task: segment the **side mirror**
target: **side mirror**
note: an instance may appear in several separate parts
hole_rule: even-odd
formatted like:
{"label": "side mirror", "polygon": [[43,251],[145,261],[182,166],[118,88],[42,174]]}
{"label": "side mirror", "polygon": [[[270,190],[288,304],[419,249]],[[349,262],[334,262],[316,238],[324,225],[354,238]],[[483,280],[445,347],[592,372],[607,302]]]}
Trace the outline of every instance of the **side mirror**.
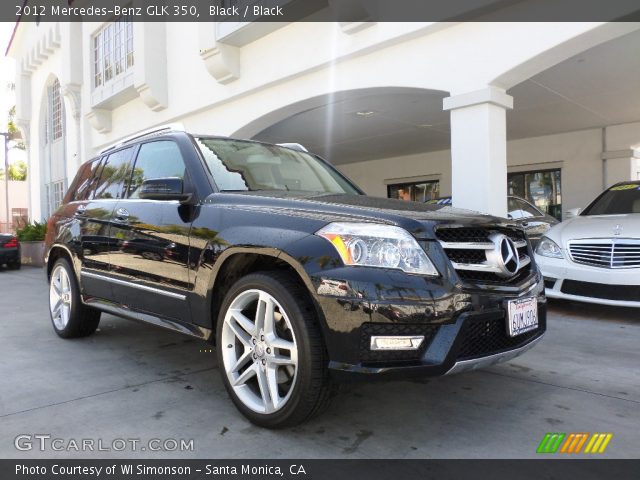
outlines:
{"label": "side mirror", "polygon": [[140,188],[139,198],[151,200],[162,200],[167,201],[172,200],[176,200],[182,203],[188,203],[192,197],[192,193],[184,193],[184,183],[182,179],[177,177],[169,177],[165,178],[159,178],[144,180]]}
{"label": "side mirror", "polygon": [[574,209],[570,209],[565,212],[565,219],[568,219],[576,217],[581,213],[582,209],[583,208],[572,208]]}

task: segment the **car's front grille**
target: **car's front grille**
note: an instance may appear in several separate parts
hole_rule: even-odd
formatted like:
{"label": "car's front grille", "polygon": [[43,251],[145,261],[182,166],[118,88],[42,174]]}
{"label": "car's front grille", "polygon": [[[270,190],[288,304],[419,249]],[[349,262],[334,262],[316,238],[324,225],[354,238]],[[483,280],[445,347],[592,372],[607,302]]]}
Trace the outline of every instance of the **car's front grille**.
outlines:
{"label": "car's front grille", "polygon": [[571,280],[564,280],[561,287],[561,292],[568,294],[586,297],[618,301],[631,301],[640,302],[640,285],[612,285],[596,283]]}
{"label": "car's front grille", "polygon": [[457,360],[466,360],[496,354],[505,351],[521,347],[544,332],[546,328],[545,321],[545,315],[540,315],[538,328],[511,338],[507,332],[507,327],[505,318],[481,319],[468,319],[461,329],[460,335],[462,339],[457,354]]}
{"label": "car's front grille", "polygon": [[436,234],[439,240],[445,242],[464,242],[479,243],[488,241],[488,235],[492,232],[502,233],[515,241],[524,240],[526,237],[523,231],[502,227],[491,227],[487,228],[473,227],[437,227]]}
{"label": "car's front grille", "polygon": [[576,263],[588,265],[603,268],[640,268],[640,239],[603,239],[573,240],[568,243],[570,258]]}
{"label": "car's front grille", "polygon": [[[439,328],[437,325],[413,324],[377,323],[366,323],[361,326],[360,347],[360,359],[363,364],[371,364],[393,362],[414,362],[419,361],[437,333]],[[385,351],[375,350],[371,350],[371,336],[401,336],[403,335],[424,335],[424,340],[418,350],[391,350]]]}
{"label": "car's front grille", "polygon": [[[525,233],[519,229],[500,227],[437,227],[435,231],[436,236],[459,276],[464,281],[473,283],[492,284],[513,284],[522,281],[531,274],[531,263],[528,244]],[[504,235],[514,242],[518,252],[520,265],[519,269],[511,276],[505,274],[491,259],[489,253],[494,251],[496,247],[491,239],[496,234]]]}

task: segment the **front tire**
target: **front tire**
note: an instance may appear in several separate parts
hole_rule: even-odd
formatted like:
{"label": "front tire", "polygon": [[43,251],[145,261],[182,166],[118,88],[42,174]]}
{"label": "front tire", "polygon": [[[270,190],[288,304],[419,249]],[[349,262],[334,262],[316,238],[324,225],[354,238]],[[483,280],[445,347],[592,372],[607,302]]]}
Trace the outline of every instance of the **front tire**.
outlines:
{"label": "front tire", "polygon": [[82,304],[78,284],[73,269],[67,259],[60,258],[54,264],[49,281],[49,300],[50,314],[54,330],[59,337],[66,338],[84,337],[94,333],[99,324],[101,312],[90,308]]}
{"label": "front tire", "polygon": [[328,374],[327,357],[315,310],[304,287],[292,275],[282,272],[261,272],[247,275],[234,284],[225,297],[217,323],[217,353],[218,363],[224,384],[232,400],[241,413],[253,423],[266,428],[282,428],[296,425],[307,420],[327,406],[333,389]]}

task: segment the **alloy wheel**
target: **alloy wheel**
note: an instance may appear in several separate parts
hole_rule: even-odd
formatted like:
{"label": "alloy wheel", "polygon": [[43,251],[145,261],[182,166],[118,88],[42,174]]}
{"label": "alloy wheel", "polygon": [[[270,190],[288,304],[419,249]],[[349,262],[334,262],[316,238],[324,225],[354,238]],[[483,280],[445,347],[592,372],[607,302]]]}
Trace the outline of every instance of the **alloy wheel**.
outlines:
{"label": "alloy wheel", "polygon": [[65,268],[60,265],[57,265],[51,275],[50,288],[50,311],[55,327],[59,330],[65,330],[70,318],[72,305],[72,300],[71,281]]}
{"label": "alloy wheel", "polygon": [[225,314],[220,344],[225,372],[230,384],[238,398],[246,407],[258,413],[269,414],[277,411],[284,407],[291,396],[296,383],[298,368],[298,351],[294,332],[286,312],[274,297],[263,290],[253,289],[241,292],[232,302]]}

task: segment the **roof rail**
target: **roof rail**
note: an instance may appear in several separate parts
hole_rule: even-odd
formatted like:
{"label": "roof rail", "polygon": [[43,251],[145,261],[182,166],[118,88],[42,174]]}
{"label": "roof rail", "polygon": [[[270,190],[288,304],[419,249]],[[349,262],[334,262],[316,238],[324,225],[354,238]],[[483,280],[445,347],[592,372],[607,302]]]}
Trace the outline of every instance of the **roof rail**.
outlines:
{"label": "roof rail", "polygon": [[283,147],[298,151],[305,152],[309,153],[308,152],[308,150],[302,145],[298,143],[280,143],[276,145]]}
{"label": "roof rail", "polygon": [[137,133],[131,136],[126,137],[111,145],[101,150],[98,154],[102,154],[109,151],[138,139],[148,136],[165,132],[178,131],[185,132],[184,126],[180,123],[173,123],[165,125],[151,128]]}

